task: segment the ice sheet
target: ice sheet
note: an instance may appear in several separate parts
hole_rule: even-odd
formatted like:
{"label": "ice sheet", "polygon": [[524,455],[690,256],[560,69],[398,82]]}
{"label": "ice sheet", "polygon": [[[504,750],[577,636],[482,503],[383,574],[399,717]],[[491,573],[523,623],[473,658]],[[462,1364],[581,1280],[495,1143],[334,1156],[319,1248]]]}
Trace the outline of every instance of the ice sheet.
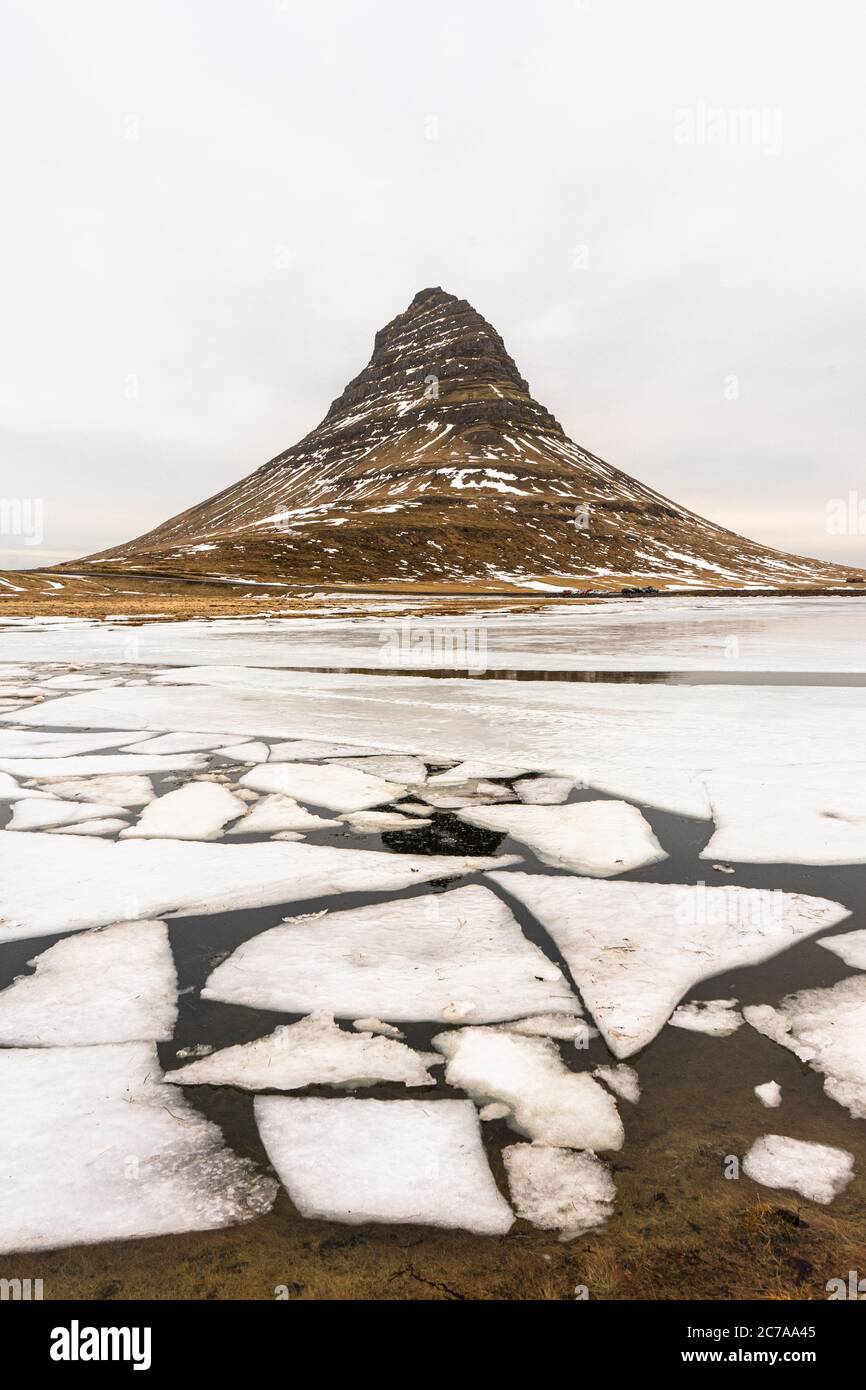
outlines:
{"label": "ice sheet", "polygon": [[[292,919],[247,941],[214,971],[202,992],[203,997],[282,1012],[305,1013],[326,1010],[349,1020],[370,1014],[391,1021],[500,1021],[540,1012],[574,1013],[576,1001],[558,968],[524,937],[512,914],[489,889],[474,885],[442,893],[331,913],[314,920]],[[431,866],[434,860],[401,855],[376,856],[399,866],[405,861]],[[425,877],[442,876],[431,870]]]}
{"label": "ice sheet", "polygon": [[43,786],[45,791],[64,799],[89,801],[94,800],[110,804],[119,808],[141,807],[154,799],[154,790],[149,778],[140,774],[85,776],[44,781]]}
{"label": "ice sheet", "polygon": [[361,811],[342,816],[341,820],[360,833],[380,833],[384,831],[397,831],[423,828],[432,824],[432,820],[391,812]]}
{"label": "ice sheet", "polygon": [[208,781],[193,781],[152,801],[145,807],[137,823],[120,833],[122,839],[143,839],[166,838],[185,840],[214,840],[222,834],[225,826],[246,812],[247,805],[220,784]]}
{"label": "ice sheet", "polygon": [[[452,632],[456,623],[470,623],[476,647],[488,669],[621,670],[722,669],[726,670],[863,671],[866,667],[866,621],[862,604],[853,597],[655,597],[607,598],[601,603],[562,602],[534,612],[493,613],[470,609],[459,619],[427,615],[423,599],[415,595],[391,602],[397,624],[407,612],[427,630]],[[142,665],[235,664],[278,667],[344,667],[383,670],[382,617],[366,617],[362,608],[346,617],[319,613],[305,618],[144,623],[136,628],[136,653],[127,659]],[[3,632],[3,656],[10,662],[114,662],[127,634],[116,624],[41,623],[37,621]],[[376,599],[377,611],[389,602]]]}
{"label": "ice sheet", "polygon": [[821,769],[841,791],[866,782],[866,760],[847,751],[859,749],[866,708],[866,688],[564,684],[555,682],[472,681],[400,676],[361,676],[237,668],[196,668],[172,673],[177,685],[121,688],[65,697],[13,717],[34,726],[92,727],[95,722],[141,728],[223,732],[226,727],[251,738],[350,738],[357,752],[380,746],[383,727],[395,751],[416,754],[421,743],[444,759],[478,757],[497,763],[521,762],[533,770],[566,777],[620,798],[699,817],[709,815],[703,778],[718,773],[747,781],[754,767]]}
{"label": "ice sheet", "polygon": [[602,1225],[613,1213],[615,1186],[607,1166],[591,1153],[576,1153],[567,1149],[530,1144],[514,1144],[503,1149],[503,1159],[516,1215],[542,1230],[559,1230],[561,1240],[570,1240]]}
{"label": "ice sheet", "polygon": [[849,1184],[853,1176],[854,1158],[849,1151],[818,1143],[808,1142],[785,1136],[770,1134],[756,1140],[743,1161],[743,1172],[762,1186],[795,1191],[810,1200],[827,1206]]}
{"label": "ice sheet", "polygon": [[436,773],[429,778],[429,786],[434,787],[446,787],[480,780],[503,779],[507,780],[524,775],[528,770],[525,765],[500,765],[478,759],[469,759],[441,772]]}
{"label": "ice sheet", "polygon": [[730,885],[718,887],[607,881],[510,872],[490,875],[501,887],[524,903],[555,940],[587,1007],[614,1055],[624,1059],[651,1042],[681,1000],[699,981],[729,969],[762,961],[849,915],[846,907],[830,901],[798,894],[748,889]]}
{"label": "ice sheet", "polygon": [[188,733],[167,733],[148,738],[143,742],[129,750],[149,755],[162,754],[191,753],[218,749],[234,741],[233,735],[223,735]]}
{"label": "ice sheet", "polygon": [[308,762],[340,757],[353,757],[359,754],[370,755],[385,751],[375,747],[367,748],[363,739],[359,744],[349,743],[337,743],[321,740],[302,739],[277,742],[270,745],[270,762]]}
{"label": "ice sheet", "polygon": [[92,836],[115,835],[128,826],[128,821],[115,818],[109,818],[89,820],[77,825],[65,826],[54,829],[50,833],[58,835],[75,835]]}
{"label": "ice sheet", "polygon": [[388,1082],[414,1087],[435,1084],[427,1066],[441,1061],[440,1057],[418,1053],[397,1040],[367,1032],[340,1030],[333,1017],[323,1013],[311,1015],[294,1024],[277,1028],[272,1034],[249,1043],[223,1049],[166,1075],[166,1081],[178,1084],[234,1085],[249,1090],[295,1090],[314,1085],[326,1085],[348,1089]]}
{"label": "ice sheet", "polygon": [[817,944],[838,956],[843,962],[852,968],[866,971],[866,929],[861,929],[856,931],[824,938],[819,938]]}
{"label": "ice sheet", "polygon": [[[21,835],[0,831],[0,942],[138,919],[201,915],[283,903],[291,904],[342,892],[383,892],[514,862],[506,856],[498,859],[451,856],[422,856],[304,844],[272,843],[234,845],[168,840],[126,841],[76,840],[38,832]],[[542,1009],[548,992],[540,991]],[[371,1010],[355,1009],[352,1016]]]}
{"label": "ice sheet", "polygon": [[716,830],[700,857],[750,863],[833,864],[866,863],[866,780],[845,775],[836,767],[824,769],[811,767],[769,768],[755,767],[746,775],[734,778],[718,774],[706,778]]}
{"label": "ice sheet", "polygon": [[460,1228],[484,1234],[505,1234],[514,1222],[509,1206],[496,1187],[482,1147],[479,1122],[471,1102],[463,1100],[432,1101],[259,1097],[255,1101],[255,1116],[268,1155],[299,1212],[305,1217],[359,1224],[369,1221]]}
{"label": "ice sheet", "polygon": [[390,782],[410,786],[424,782],[427,776],[426,764],[419,758],[406,755],[388,755],[380,756],[370,755],[364,756],[341,757],[333,760],[336,765],[347,767],[380,777]]}
{"label": "ice sheet", "polygon": [[22,1047],[71,1046],[138,1041],[166,1041],[171,1038],[177,1015],[177,978],[167,930],[163,922],[147,921],[119,924],[65,938],[30,961],[36,973],[22,976],[0,993],[0,1045]]}
{"label": "ice sheet", "polygon": [[22,786],[7,773],[0,771],[0,803],[13,802],[21,798],[48,798],[52,793]]}
{"label": "ice sheet", "polygon": [[393,1025],[371,1016],[352,1020],[352,1027],[361,1032],[368,1032],[402,1040],[406,1034]]}
{"label": "ice sheet", "polygon": [[500,831],[529,846],[543,862],[551,866],[597,877],[608,877],[659,862],[668,858],[639,809],[621,801],[601,800],[580,802],[565,806],[525,805],[465,810],[458,812],[461,819],[474,826]]}
{"label": "ice sheet", "polygon": [[128,774],[145,774],[188,771],[196,771],[207,765],[203,755],[152,755],[119,754],[111,755],[92,755],[22,759],[16,758],[0,759],[0,769],[16,777],[36,780],[57,779],[68,776],[86,776]]}
{"label": "ice sheet", "polygon": [[196,1111],[179,1092],[163,1086],[156,1046],[148,1042],[98,1046],[0,1050],[0,1106],[5,1115],[15,1115],[15,1124],[0,1126],[0,1247],[2,1251],[55,1249],[80,1244],[216,1228],[251,1219],[271,1209],[277,1186],[225,1146],[219,1129]]}
{"label": "ice sheet", "polygon": [[787,1048],[816,1071],[824,1075],[824,1091],[857,1118],[866,1119],[866,975],[857,975],[845,979],[830,988],[804,990],[784,998],[777,1008],[768,1005],[750,1006],[743,1009],[746,1020],[761,1033]]}
{"label": "ice sheet", "polygon": [[268,761],[270,753],[269,747],[266,743],[258,741],[250,741],[242,743],[233,742],[221,749],[218,754],[219,758],[233,762],[241,762],[249,764],[261,764]]}
{"label": "ice sheet", "polygon": [[148,734],[141,732],[62,733],[52,732],[40,732],[28,729],[11,729],[5,728],[0,731],[0,758],[26,759],[37,758],[64,758],[74,755],[83,755],[134,744],[141,740],[148,740]]}
{"label": "ice sheet", "polygon": [[588,1072],[573,1072],[564,1065],[555,1043],[547,1038],[521,1036],[500,1029],[466,1028],[437,1034],[432,1045],[446,1057],[446,1082],[467,1092],[481,1106],[494,1101],[508,1106],[510,1127],[540,1143],[560,1147],[597,1150],[620,1149],[625,1137],[615,1100]]}
{"label": "ice sheet", "polygon": [[573,781],[568,778],[546,777],[542,776],[534,778],[523,778],[514,782],[513,786],[522,802],[532,805],[558,805],[566,803],[574,785]]}
{"label": "ice sheet", "polygon": [[33,831],[73,825],[89,820],[114,816],[116,809],[110,804],[93,802],[69,801],[47,797],[43,799],[18,800],[13,803],[11,820],[7,824],[7,830],[12,832]]}
{"label": "ice sheet", "polygon": [[330,763],[317,765],[294,762],[276,765],[269,763],[255,768],[240,779],[241,785],[260,792],[282,793],[310,804],[341,812],[357,811],[399,799],[406,793],[407,787],[364,772]]}
{"label": "ice sheet", "polygon": [[[579,1013],[571,1014],[551,1014],[537,1015],[516,1020],[500,1025],[512,1032],[527,1036],[551,1037],[559,1040],[572,1041],[585,1038],[589,1030],[586,1020]],[[576,999],[573,1007],[577,1007]]]}
{"label": "ice sheet", "polygon": [[427,804],[437,809],[458,809],[475,806],[484,806],[494,803],[514,802],[515,798],[510,789],[497,783],[479,780],[439,787],[429,782],[422,787],[416,788],[414,794]]}
{"label": "ice sheet", "polygon": [[776,1108],[780,1106],[782,1101],[781,1087],[773,1080],[754,1086],[754,1093],[765,1108]]}
{"label": "ice sheet", "polygon": [[674,1011],[669,1020],[671,1026],[719,1037],[729,1037],[742,1026],[743,1019],[736,1007],[738,1001],[734,999],[718,999],[716,1000],[698,1000],[680,1006]]}
{"label": "ice sheet", "polygon": [[593,1075],[603,1081],[616,1096],[632,1104],[637,1104],[640,1098],[640,1087],[638,1073],[631,1067],[623,1063],[616,1065],[602,1065],[594,1069]]}
{"label": "ice sheet", "polygon": [[292,798],[279,793],[274,793],[262,797],[247,813],[230,828],[228,833],[234,835],[259,834],[273,834],[277,832],[318,830],[339,827],[342,822],[315,815]]}

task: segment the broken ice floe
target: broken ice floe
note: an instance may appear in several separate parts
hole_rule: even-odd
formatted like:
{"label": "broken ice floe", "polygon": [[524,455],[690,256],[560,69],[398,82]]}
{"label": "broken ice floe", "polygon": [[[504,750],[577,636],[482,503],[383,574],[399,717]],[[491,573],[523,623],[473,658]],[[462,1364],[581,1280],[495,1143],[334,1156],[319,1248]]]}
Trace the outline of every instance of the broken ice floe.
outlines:
{"label": "broken ice floe", "polygon": [[750,863],[827,864],[866,863],[866,789],[862,776],[853,778],[837,767],[820,768],[798,766],[793,768],[750,769],[747,777],[731,778],[718,774],[707,779],[716,830],[700,857]]}
{"label": "broken ice floe", "polygon": [[616,1065],[602,1065],[595,1068],[593,1075],[604,1082],[618,1097],[632,1104],[637,1104],[641,1095],[638,1073],[631,1067],[623,1063]]}
{"label": "broken ice floe", "polygon": [[483,1121],[489,1122],[507,1118],[511,1113],[509,1105],[498,1102],[493,1102],[483,1106],[479,1110],[479,1118]]}
{"label": "broken ice floe", "polygon": [[602,800],[564,806],[524,805],[459,811],[460,818],[471,825],[505,833],[527,845],[548,865],[598,877],[607,877],[656,863],[668,857],[637,807],[620,801]]}
{"label": "broken ice floe", "polygon": [[514,1144],[503,1149],[503,1158],[515,1213],[540,1229],[560,1231],[560,1239],[567,1241],[601,1225],[613,1214],[615,1186],[607,1166],[592,1153],[577,1153],[567,1149],[533,1144]]}
{"label": "broken ice floe", "polygon": [[483,806],[499,802],[512,802],[514,797],[512,792],[499,784],[482,780],[439,787],[428,783],[416,789],[415,795],[432,807],[443,810],[456,810],[473,806]]}
{"label": "broken ice floe", "polygon": [[164,1087],[155,1044],[136,1042],[89,1047],[11,1048],[0,1050],[0,1108],[16,1122],[0,1127],[0,1251],[55,1249],[73,1245],[223,1227],[266,1213],[273,1203],[277,1185],[225,1146],[219,1128],[205,1119],[178,1091]]}
{"label": "broken ice floe", "polygon": [[753,1089],[755,1094],[763,1106],[767,1108],[776,1108],[781,1105],[782,1097],[781,1086],[776,1082],[773,1080],[757,1085]]}
{"label": "broken ice floe", "polygon": [[149,778],[139,774],[74,777],[43,781],[44,790],[60,798],[86,801],[95,800],[108,803],[117,808],[131,808],[145,805],[154,799],[154,790]]}
{"label": "broken ice floe", "polygon": [[385,1036],[390,1038],[405,1039],[405,1034],[395,1026],[372,1016],[363,1018],[359,1018],[352,1021],[352,1027],[361,1032],[368,1032]]}
{"label": "broken ice floe", "polygon": [[352,757],[361,754],[369,755],[387,754],[388,750],[367,748],[363,744],[349,744],[302,739],[274,743],[270,745],[270,762],[308,762],[340,757]]}
{"label": "broken ice floe", "polygon": [[847,965],[852,968],[866,971],[866,929],[861,929],[844,934],[821,938],[816,943],[837,956]]}
{"label": "broken ice floe", "polygon": [[40,702],[48,692],[44,687],[35,686],[23,686],[5,685],[0,688],[0,706],[4,710],[13,710],[27,704],[29,702]]}
{"label": "broken ice floe", "polygon": [[442,1062],[439,1056],[418,1053],[393,1038],[340,1029],[329,1014],[310,1015],[297,1023],[277,1028],[272,1034],[249,1043],[223,1049],[166,1076],[166,1080],[180,1085],[199,1084],[237,1086],[249,1090],[295,1090],[318,1084],[350,1089],[387,1082],[413,1087],[435,1084],[426,1067]]}
{"label": "broken ice floe", "polygon": [[13,832],[46,830],[51,828],[75,825],[88,820],[115,816],[117,808],[109,804],[62,800],[54,798],[34,799],[14,801],[12,818],[8,823],[6,829]]}
{"label": "broken ice floe", "polygon": [[68,672],[47,677],[42,681],[47,688],[62,690],[95,689],[109,688],[120,683],[120,677],[99,674],[87,676],[81,672]]}
{"label": "broken ice floe", "polygon": [[[329,1012],[350,1019],[371,1015],[397,1021],[482,1022],[519,1018],[535,1012],[574,1012],[577,1001],[556,965],[525,937],[507,907],[487,888],[472,885],[443,893],[329,913],[314,920],[291,919],[245,942],[209,976],[202,997],[289,1013]],[[392,863],[412,862],[408,855],[380,855]],[[436,861],[424,856],[414,862],[430,866]],[[353,856],[363,851],[342,851]]]}
{"label": "broken ice floe", "polygon": [[528,907],[558,945],[585,1004],[615,1056],[625,1058],[652,1041],[682,998],[700,982],[722,971],[767,960],[798,941],[841,921],[849,910],[838,903],[799,894],[725,886],[634,883],[510,872],[491,874],[494,881]]}
{"label": "broken ice floe", "polygon": [[332,763],[320,765],[295,762],[275,765],[271,762],[255,768],[240,779],[242,785],[260,792],[275,792],[285,794],[310,804],[341,812],[359,811],[385,802],[393,801],[406,794],[406,787],[355,769],[342,767]]}
{"label": "broken ice floe", "polygon": [[115,748],[147,739],[149,735],[143,732],[62,733],[15,729],[1,729],[0,734],[0,758],[27,759],[66,758],[70,756],[96,753],[102,750]]}
{"label": "broken ice floe", "polygon": [[[76,840],[38,832],[23,835],[0,831],[0,942],[138,919],[204,915],[289,902],[294,903],[344,892],[380,892],[508,864],[513,859],[415,855],[304,844],[220,844],[164,839],[111,842],[99,839]],[[547,1007],[548,991],[543,989],[520,1008]],[[351,1016],[380,1011],[376,1005],[352,1009]],[[331,1007],[328,1000],[296,1012]]]}
{"label": "broken ice floe", "polygon": [[419,758],[406,755],[387,755],[383,756],[365,756],[341,757],[333,760],[335,764],[383,778],[390,782],[409,786],[422,783],[426,780],[427,772],[425,763]]}
{"label": "broken ice floe", "polygon": [[[862,721],[862,692],[854,688],[697,686],[624,683],[605,686],[603,703],[592,683],[480,681],[467,702],[464,681],[400,676],[359,676],[238,667],[196,667],[169,673],[170,683],[144,688],[119,688],[63,697],[0,720],[56,728],[91,728],[107,722],[132,729],[208,732],[236,731],[237,737],[307,739],[316,745],[304,758],[328,757],[321,745],[341,738],[334,756],[386,752],[418,753],[420,740],[444,759],[476,757],[481,747],[486,765],[516,766],[573,779],[618,798],[705,819],[710,815],[704,779],[717,773],[746,780],[763,764],[772,778],[793,768],[797,777],[829,769],[838,790],[863,784],[862,766],[855,760],[840,761],[839,748],[856,747]],[[381,748],[381,730],[387,729],[391,748]],[[749,837],[748,817],[743,819],[743,836]]]}
{"label": "broken ice floe", "polygon": [[232,835],[261,834],[275,834],[279,832],[321,830],[340,826],[342,821],[323,818],[309,811],[292,798],[280,793],[272,793],[262,797],[227,832]]}
{"label": "broken ice floe", "polygon": [[68,825],[55,828],[50,831],[51,834],[60,835],[87,836],[104,836],[115,835],[128,827],[128,821],[109,817],[110,818],[88,820],[78,824]]}
{"label": "broken ice floe", "polygon": [[35,967],[35,974],[21,976],[0,993],[0,1045],[20,1047],[74,1046],[147,1040],[167,1041],[172,1035],[177,1015],[177,978],[166,926],[157,920],[115,925],[65,938],[27,963]]}
{"label": "broken ice floe", "polygon": [[214,782],[193,781],[152,801],[144,808],[137,823],[121,832],[121,839],[142,839],[165,838],[181,840],[213,840],[222,835],[226,824],[244,814],[247,806],[224,787]]}
{"label": "broken ice floe", "polygon": [[552,1039],[521,1036],[500,1029],[471,1027],[437,1034],[432,1045],[446,1056],[446,1082],[467,1092],[480,1105],[496,1102],[509,1106],[508,1123],[513,1129],[544,1145],[596,1150],[621,1148],[625,1135],[614,1099],[588,1072],[573,1072],[565,1066]]}
{"label": "broken ice floe", "polygon": [[170,754],[204,752],[225,748],[226,745],[236,742],[234,736],[228,735],[185,733],[167,733],[150,737],[139,745],[128,751],[133,751],[148,754]]}
{"label": "broken ice floe", "polygon": [[262,742],[254,741],[239,744],[235,742],[218,750],[218,756],[222,759],[227,761],[251,764],[262,764],[268,761],[270,753],[268,745]]}
{"label": "broken ice floe", "polygon": [[347,814],[340,818],[358,833],[380,833],[384,831],[395,831],[420,829],[432,824],[431,819],[418,819],[394,812],[361,811]]}
{"label": "broken ice floe", "polygon": [[866,1118],[866,974],[844,979],[832,987],[804,990],[785,997],[777,1008],[767,1005],[745,1007],[743,1011],[746,1020],[759,1032],[788,1049],[815,1071],[824,1075],[824,1091],[857,1118]]}
{"label": "broken ice floe", "polygon": [[716,1037],[726,1037],[731,1035],[742,1026],[743,1018],[736,1008],[738,1001],[734,999],[719,999],[715,1000],[696,1000],[680,1006],[675,1010],[668,1021],[670,1025],[686,1030],[704,1033]]}
{"label": "broken ice floe", "polygon": [[255,1117],[269,1157],[297,1210],[305,1217],[359,1224],[369,1221],[460,1228],[484,1234],[505,1234],[513,1224],[513,1214],[496,1187],[485,1156],[475,1107],[467,1100],[414,1101],[347,1098],[324,1099],[260,1096],[255,1099]]}
{"label": "broken ice floe", "polygon": [[68,776],[88,776],[198,771],[206,765],[202,754],[180,755],[143,755],[118,753],[60,757],[10,758],[0,759],[0,769],[20,778],[37,780],[56,779]]}
{"label": "broken ice floe", "polygon": [[527,1036],[540,1036],[569,1041],[580,1041],[592,1036],[596,1036],[595,1030],[590,1028],[585,1019],[577,1013],[571,1014],[546,1014],[518,1019],[499,1025],[511,1032]]}
{"label": "broken ice floe", "polygon": [[514,782],[513,786],[521,802],[532,805],[559,805],[566,802],[575,784],[573,779],[546,776],[524,778]]}
{"label": "broken ice floe", "polygon": [[36,798],[48,799],[51,793],[47,791],[37,790],[20,786],[16,780],[7,773],[0,772],[0,803],[13,802],[19,799]]}
{"label": "broken ice floe", "polygon": [[467,760],[429,777],[429,786],[434,787],[443,787],[457,784],[462,785],[478,781],[488,781],[492,779],[509,779],[520,776],[524,776],[529,769],[524,765],[499,765],[480,760]]}
{"label": "broken ice floe", "polygon": [[756,1140],[743,1161],[743,1172],[757,1183],[770,1188],[790,1190],[820,1204],[829,1204],[849,1183],[853,1177],[854,1159],[850,1152],[823,1144],[803,1141],[785,1136],[769,1134]]}

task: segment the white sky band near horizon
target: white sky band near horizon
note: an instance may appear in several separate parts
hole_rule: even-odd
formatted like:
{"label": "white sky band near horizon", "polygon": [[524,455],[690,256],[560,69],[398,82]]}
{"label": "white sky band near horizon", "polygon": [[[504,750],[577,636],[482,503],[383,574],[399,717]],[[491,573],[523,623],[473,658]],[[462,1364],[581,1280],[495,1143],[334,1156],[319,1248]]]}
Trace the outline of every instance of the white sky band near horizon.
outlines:
{"label": "white sky band near horizon", "polygon": [[[190,0],[182,7],[101,0],[6,0],[0,44],[5,332],[0,347],[0,498],[42,502],[41,544],[7,525],[0,529],[0,567],[33,567],[121,543],[245,475],[308,432],[369,357],[375,332],[430,283],[467,298],[500,332],[535,395],[582,446],[713,520],[780,548],[856,564],[866,561],[866,486],[862,481],[863,258],[861,248],[864,11],[850,0],[819,8],[805,3],[665,0],[649,8],[633,0],[479,0],[426,7],[389,0]],[[828,504],[845,502],[840,530],[828,529]]]}

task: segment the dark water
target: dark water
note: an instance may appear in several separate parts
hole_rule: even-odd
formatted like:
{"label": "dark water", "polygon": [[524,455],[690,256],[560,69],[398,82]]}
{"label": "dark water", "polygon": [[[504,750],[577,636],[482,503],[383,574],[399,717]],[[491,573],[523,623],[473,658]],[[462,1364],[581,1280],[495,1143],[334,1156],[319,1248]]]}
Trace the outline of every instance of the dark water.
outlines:
{"label": "dark water", "polygon": [[866,672],[775,671],[709,670],[574,670],[534,669],[462,668],[451,665],[427,668],[413,666],[387,667],[315,666],[315,673],[366,676],[384,676],[393,675],[448,679],[463,678],[494,680],[571,683],[705,685],[855,687],[866,685]]}

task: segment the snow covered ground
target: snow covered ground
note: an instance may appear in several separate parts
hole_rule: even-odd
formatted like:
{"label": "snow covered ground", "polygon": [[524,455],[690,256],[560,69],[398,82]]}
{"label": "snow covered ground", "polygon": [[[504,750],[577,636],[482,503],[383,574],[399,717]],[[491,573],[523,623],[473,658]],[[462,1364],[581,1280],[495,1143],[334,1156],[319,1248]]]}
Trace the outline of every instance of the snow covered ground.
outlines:
{"label": "snow covered ground", "polygon": [[[517,1219],[570,1240],[608,1221],[617,1204],[612,1157],[629,1139],[629,1111],[646,1105],[640,1072],[658,1045],[759,1049],[760,1065],[744,1094],[758,1115],[778,1105],[786,1133],[757,1136],[741,1156],[747,1180],[826,1204],[858,1182],[856,1143],[821,1148],[821,1132],[797,1132],[786,1055],[807,1064],[806,1081],[856,1127],[866,1114],[866,964],[860,886],[866,861],[866,687],[853,684],[663,684],[326,673],[313,665],[374,666],[380,619],[167,625],[20,624],[0,636],[0,1106],[17,1119],[0,1140],[0,1250],[24,1250],[234,1224],[269,1211],[276,1185],[190,1104],[199,1086],[257,1093],[254,1112],[265,1151],[304,1218],[428,1225],[505,1236]],[[491,664],[503,669],[702,669],[864,671],[855,600],[625,602],[484,620]],[[234,1021],[217,1043],[194,1036],[195,1021],[209,1008]],[[119,1147],[137,1163],[145,1181],[125,1189],[105,1154]],[[208,967],[190,981],[180,963],[193,933]],[[174,1046],[179,1029],[194,1040],[162,1067],[154,1049]],[[227,922],[245,924],[224,949],[210,949]]]}

